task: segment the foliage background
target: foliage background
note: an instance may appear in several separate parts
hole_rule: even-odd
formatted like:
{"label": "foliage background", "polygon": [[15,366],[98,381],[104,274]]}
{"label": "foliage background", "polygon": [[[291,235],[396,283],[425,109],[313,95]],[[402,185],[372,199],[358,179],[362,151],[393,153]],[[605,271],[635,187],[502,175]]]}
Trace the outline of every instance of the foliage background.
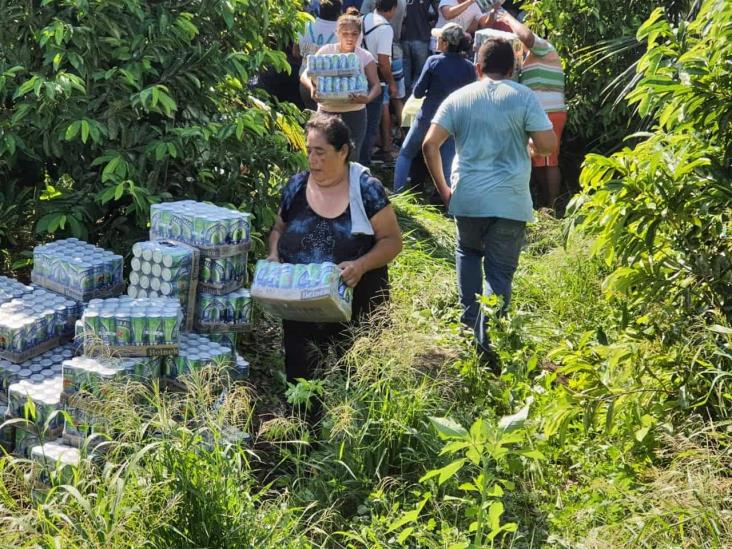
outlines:
{"label": "foliage background", "polygon": [[45,0],[41,2],[3,1],[0,5],[0,138],[0,178],[3,182],[0,211],[5,213],[0,231],[0,247],[27,249],[46,234],[72,235],[123,251],[146,229],[149,204],[175,196],[229,203],[254,213],[260,226],[270,225],[281,179],[301,162],[298,152],[301,142],[298,111],[251,90],[249,81],[268,66],[287,71],[286,56],[280,51],[293,38],[303,21],[297,1],[248,0],[152,1]]}

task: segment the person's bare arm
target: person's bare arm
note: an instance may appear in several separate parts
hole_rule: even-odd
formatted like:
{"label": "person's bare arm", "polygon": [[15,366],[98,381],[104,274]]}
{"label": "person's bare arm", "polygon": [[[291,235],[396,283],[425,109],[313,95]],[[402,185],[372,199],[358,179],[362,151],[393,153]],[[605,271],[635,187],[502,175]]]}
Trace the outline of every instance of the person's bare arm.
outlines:
{"label": "person's bare arm", "polygon": [[530,49],[534,46],[535,36],[533,32],[525,25],[512,16],[508,11],[502,9],[497,12],[497,20],[506,23],[528,49]]}
{"label": "person's bare arm", "polygon": [[391,67],[391,57],[388,55],[378,54],[378,66],[379,72],[384,80],[385,80],[393,96],[395,96],[397,92],[396,82],[393,75]]}
{"label": "person's bare arm", "polygon": [[399,225],[392,205],[387,205],[370,219],[371,224],[374,230],[376,242],[370,251],[354,261],[346,261],[339,264],[341,271],[341,276],[349,287],[355,287],[365,273],[388,264],[402,251],[402,237]]}
{"label": "person's bare arm", "polygon": [[298,43],[294,43],[292,49],[292,54],[294,58],[303,61],[299,45]]}
{"label": "person's bare arm", "polygon": [[306,90],[308,90],[311,97],[314,101],[318,102],[317,91],[316,86],[311,78],[309,77],[307,69],[300,75],[300,82]]}
{"label": "person's bare arm", "polygon": [[549,130],[539,131],[533,132],[529,132],[530,138],[529,146],[531,150],[533,150],[536,155],[544,156],[552,154],[556,149],[558,142],[557,137],[553,129]]}
{"label": "person's bare arm", "polygon": [[475,3],[475,0],[468,0],[453,6],[443,6],[440,10],[444,18],[448,21],[457,17],[461,14],[468,9],[468,7]]}
{"label": "person's bare arm", "polygon": [[279,213],[276,218],[275,223],[269,235],[268,240],[269,253],[267,259],[271,261],[279,262],[278,245],[279,240],[287,225],[282,219]]}
{"label": "person's bare arm", "polygon": [[422,150],[426,164],[437,190],[445,205],[448,206],[451,196],[451,190],[444,176],[440,148],[443,143],[449,138],[449,133],[442,127],[436,124],[432,123],[427,133],[422,145]]}
{"label": "person's bare arm", "polygon": [[478,30],[479,26],[479,18],[475,17],[471,22],[466,30],[466,33],[470,35],[472,38],[475,34],[476,30]]}

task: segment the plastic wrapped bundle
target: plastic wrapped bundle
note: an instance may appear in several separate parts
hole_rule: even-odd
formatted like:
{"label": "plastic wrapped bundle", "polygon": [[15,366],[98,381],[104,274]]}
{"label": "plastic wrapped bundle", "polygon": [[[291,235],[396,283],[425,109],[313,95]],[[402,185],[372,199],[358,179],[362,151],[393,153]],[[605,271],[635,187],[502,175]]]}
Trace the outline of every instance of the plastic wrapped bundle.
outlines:
{"label": "plastic wrapped bundle", "polygon": [[247,263],[248,257],[246,253],[223,258],[212,258],[206,257],[202,258],[199,273],[199,289],[206,292],[227,293],[242,287],[246,283],[247,277]]}
{"label": "plastic wrapped bundle", "polygon": [[307,68],[308,76],[314,77],[321,76],[343,76],[358,75],[362,73],[362,69],[360,61],[358,57],[355,53],[347,53],[343,54],[315,54],[307,56]]}
{"label": "plastic wrapped bundle", "polygon": [[80,313],[79,303],[63,296],[41,289],[34,289],[34,291],[0,305],[0,351],[3,357],[14,362],[22,362],[47,350],[48,347],[57,345],[62,337],[72,337],[74,324]]}
{"label": "plastic wrapped bundle", "polygon": [[33,282],[78,300],[86,300],[96,297],[119,295],[124,289],[122,274],[123,258],[111,252],[74,238],[54,242],[34,248],[33,255],[34,263],[32,275]]}
{"label": "plastic wrapped bundle", "polygon": [[33,291],[32,287],[23,284],[14,279],[0,275],[0,305],[4,303],[23,296],[24,295]]}
{"label": "plastic wrapped bundle", "polygon": [[33,420],[39,426],[48,426],[52,429],[62,426],[62,418],[59,414],[49,423],[47,423],[52,414],[61,408],[61,395],[63,387],[63,380],[60,373],[53,377],[41,380],[32,380],[36,374],[29,379],[10,384],[8,391],[8,416],[20,418],[25,417],[26,405],[29,401],[33,404],[34,412],[33,416],[28,418]]}
{"label": "plastic wrapped bundle", "polygon": [[368,91],[368,85],[365,76],[361,74],[357,76],[344,77],[330,76],[322,76],[317,78],[316,87],[317,85],[318,95],[322,98],[331,100],[336,99],[348,99],[352,94],[359,95],[365,95]]}
{"label": "plastic wrapped bundle", "polygon": [[186,326],[189,314],[192,315],[195,302],[199,267],[199,253],[197,249],[189,245],[162,241],[147,241],[134,244],[132,249],[133,255],[131,262],[132,270],[129,277],[128,295],[133,298],[147,298],[170,297],[178,300],[182,308],[183,316],[183,323],[188,329],[192,328],[192,323]]}
{"label": "plastic wrapped bundle", "polygon": [[337,322],[350,320],[352,309],[352,290],[341,279],[338,268],[334,263],[310,264],[288,264],[260,260],[257,264],[251,292],[253,298],[264,310],[284,319],[291,320],[321,322]]}
{"label": "plastic wrapped bundle", "polygon": [[167,366],[166,368],[168,377],[175,379],[182,375],[188,374],[200,370],[208,364],[229,364],[231,361],[231,349],[213,341],[206,337],[195,333],[186,333],[182,335],[180,345],[178,356],[167,358]]}
{"label": "plastic wrapped bundle", "polygon": [[514,68],[512,76],[512,80],[518,80],[519,75],[523,66],[524,48],[523,44],[516,34],[495,29],[481,29],[475,32],[474,44],[475,54],[477,63],[477,53],[481,46],[486,40],[493,39],[502,39],[511,44],[514,52]]}
{"label": "plastic wrapped bundle", "polygon": [[171,240],[195,246],[212,257],[225,257],[238,254],[248,250],[250,243],[250,214],[190,200],[155,204],[151,206],[151,227],[150,234],[152,240]]}
{"label": "plastic wrapped bundle", "polygon": [[85,350],[89,346],[107,346],[115,348],[148,348],[176,346],[179,340],[182,318],[181,308],[177,299],[161,298],[136,299],[126,297],[90,301],[82,317],[84,324]]}
{"label": "plastic wrapped bundle", "polygon": [[82,390],[98,396],[103,394],[105,387],[112,382],[130,379],[144,381],[159,377],[161,359],[153,358],[130,358],[124,359],[110,358],[75,357],[63,362],[62,366],[63,386],[64,395],[70,395]]}
{"label": "plastic wrapped bundle", "polygon": [[252,299],[249,290],[243,288],[223,295],[217,295],[200,292],[198,296],[196,308],[196,324],[197,328],[205,330],[235,331],[241,329],[245,329],[252,324]]}
{"label": "plastic wrapped bundle", "polygon": [[39,382],[45,379],[53,378],[62,373],[62,363],[72,357],[74,353],[71,344],[57,347],[21,363],[15,364],[0,358],[0,401],[7,402],[7,392],[10,385],[25,380],[30,380],[33,375],[34,382]]}
{"label": "plastic wrapped bundle", "polygon": [[73,469],[80,464],[81,458],[79,450],[64,443],[63,439],[58,439],[52,442],[47,442],[42,445],[38,445],[31,448],[29,457],[34,461],[48,468],[50,476],[45,474],[40,478],[49,483],[51,476],[56,476],[60,482],[69,482],[73,475]]}

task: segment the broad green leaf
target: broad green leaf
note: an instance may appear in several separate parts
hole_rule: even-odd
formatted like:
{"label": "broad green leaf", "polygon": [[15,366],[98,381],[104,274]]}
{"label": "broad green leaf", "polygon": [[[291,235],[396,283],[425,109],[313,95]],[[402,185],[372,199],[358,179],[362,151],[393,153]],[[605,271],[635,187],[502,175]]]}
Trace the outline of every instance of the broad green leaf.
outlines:
{"label": "broad green leaf", "polygon": [[428,418],[437,431],[441,439],[456,439],[467,438],[468,432],[466,429],[452,419],[443,417],[435,417],[431,416]]}
{"label": "broad green leaf", "polygon": [[528,417],[530,404],[528,404],[515,414],[502,417],[498,423],[498,427],[504,431],[509,432],[521,428],[524,424]]}

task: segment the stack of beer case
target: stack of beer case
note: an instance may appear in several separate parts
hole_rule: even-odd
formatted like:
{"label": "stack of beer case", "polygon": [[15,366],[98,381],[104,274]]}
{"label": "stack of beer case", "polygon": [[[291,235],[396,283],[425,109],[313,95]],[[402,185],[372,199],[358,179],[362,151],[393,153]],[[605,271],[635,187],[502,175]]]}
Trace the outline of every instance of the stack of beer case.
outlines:
{"label": "stack of beer case", "polygon": [[[189,366],[185,366],[185,356],[192,350],[203,351],[203,356],[217,356],[220,351],[214,344],[201,350],[201,340],[196,337],[196,333],[207,336],[208,342],[230,348],[229,360],[232,364],[232,372],[238,377],[247,377],[249,364],[236,353],[238,334],[250,329],[252,320],[252,303],[249,291],[243,287],[247,282],[247,256],[250,246],[250,214],[205,203],[185,200],[152,205],[151,210],[150,242],[159,245],[178,246],[181,254],[185,249],[191,257],[191,263],[197,263],[197,277],[192,273],[187,284],[179,285],[178,298],[184,303],[193,322],[188,322],[186,328],[195,333],[183,334],[187,344],[178,359],[168,361],[165,374],[172,379],[196,366],[200,361],[201,353],[195,352]],[[190,291],[191,286],[196,288],[195,298]],[[145,246],[154,244],[140,243]]]}

